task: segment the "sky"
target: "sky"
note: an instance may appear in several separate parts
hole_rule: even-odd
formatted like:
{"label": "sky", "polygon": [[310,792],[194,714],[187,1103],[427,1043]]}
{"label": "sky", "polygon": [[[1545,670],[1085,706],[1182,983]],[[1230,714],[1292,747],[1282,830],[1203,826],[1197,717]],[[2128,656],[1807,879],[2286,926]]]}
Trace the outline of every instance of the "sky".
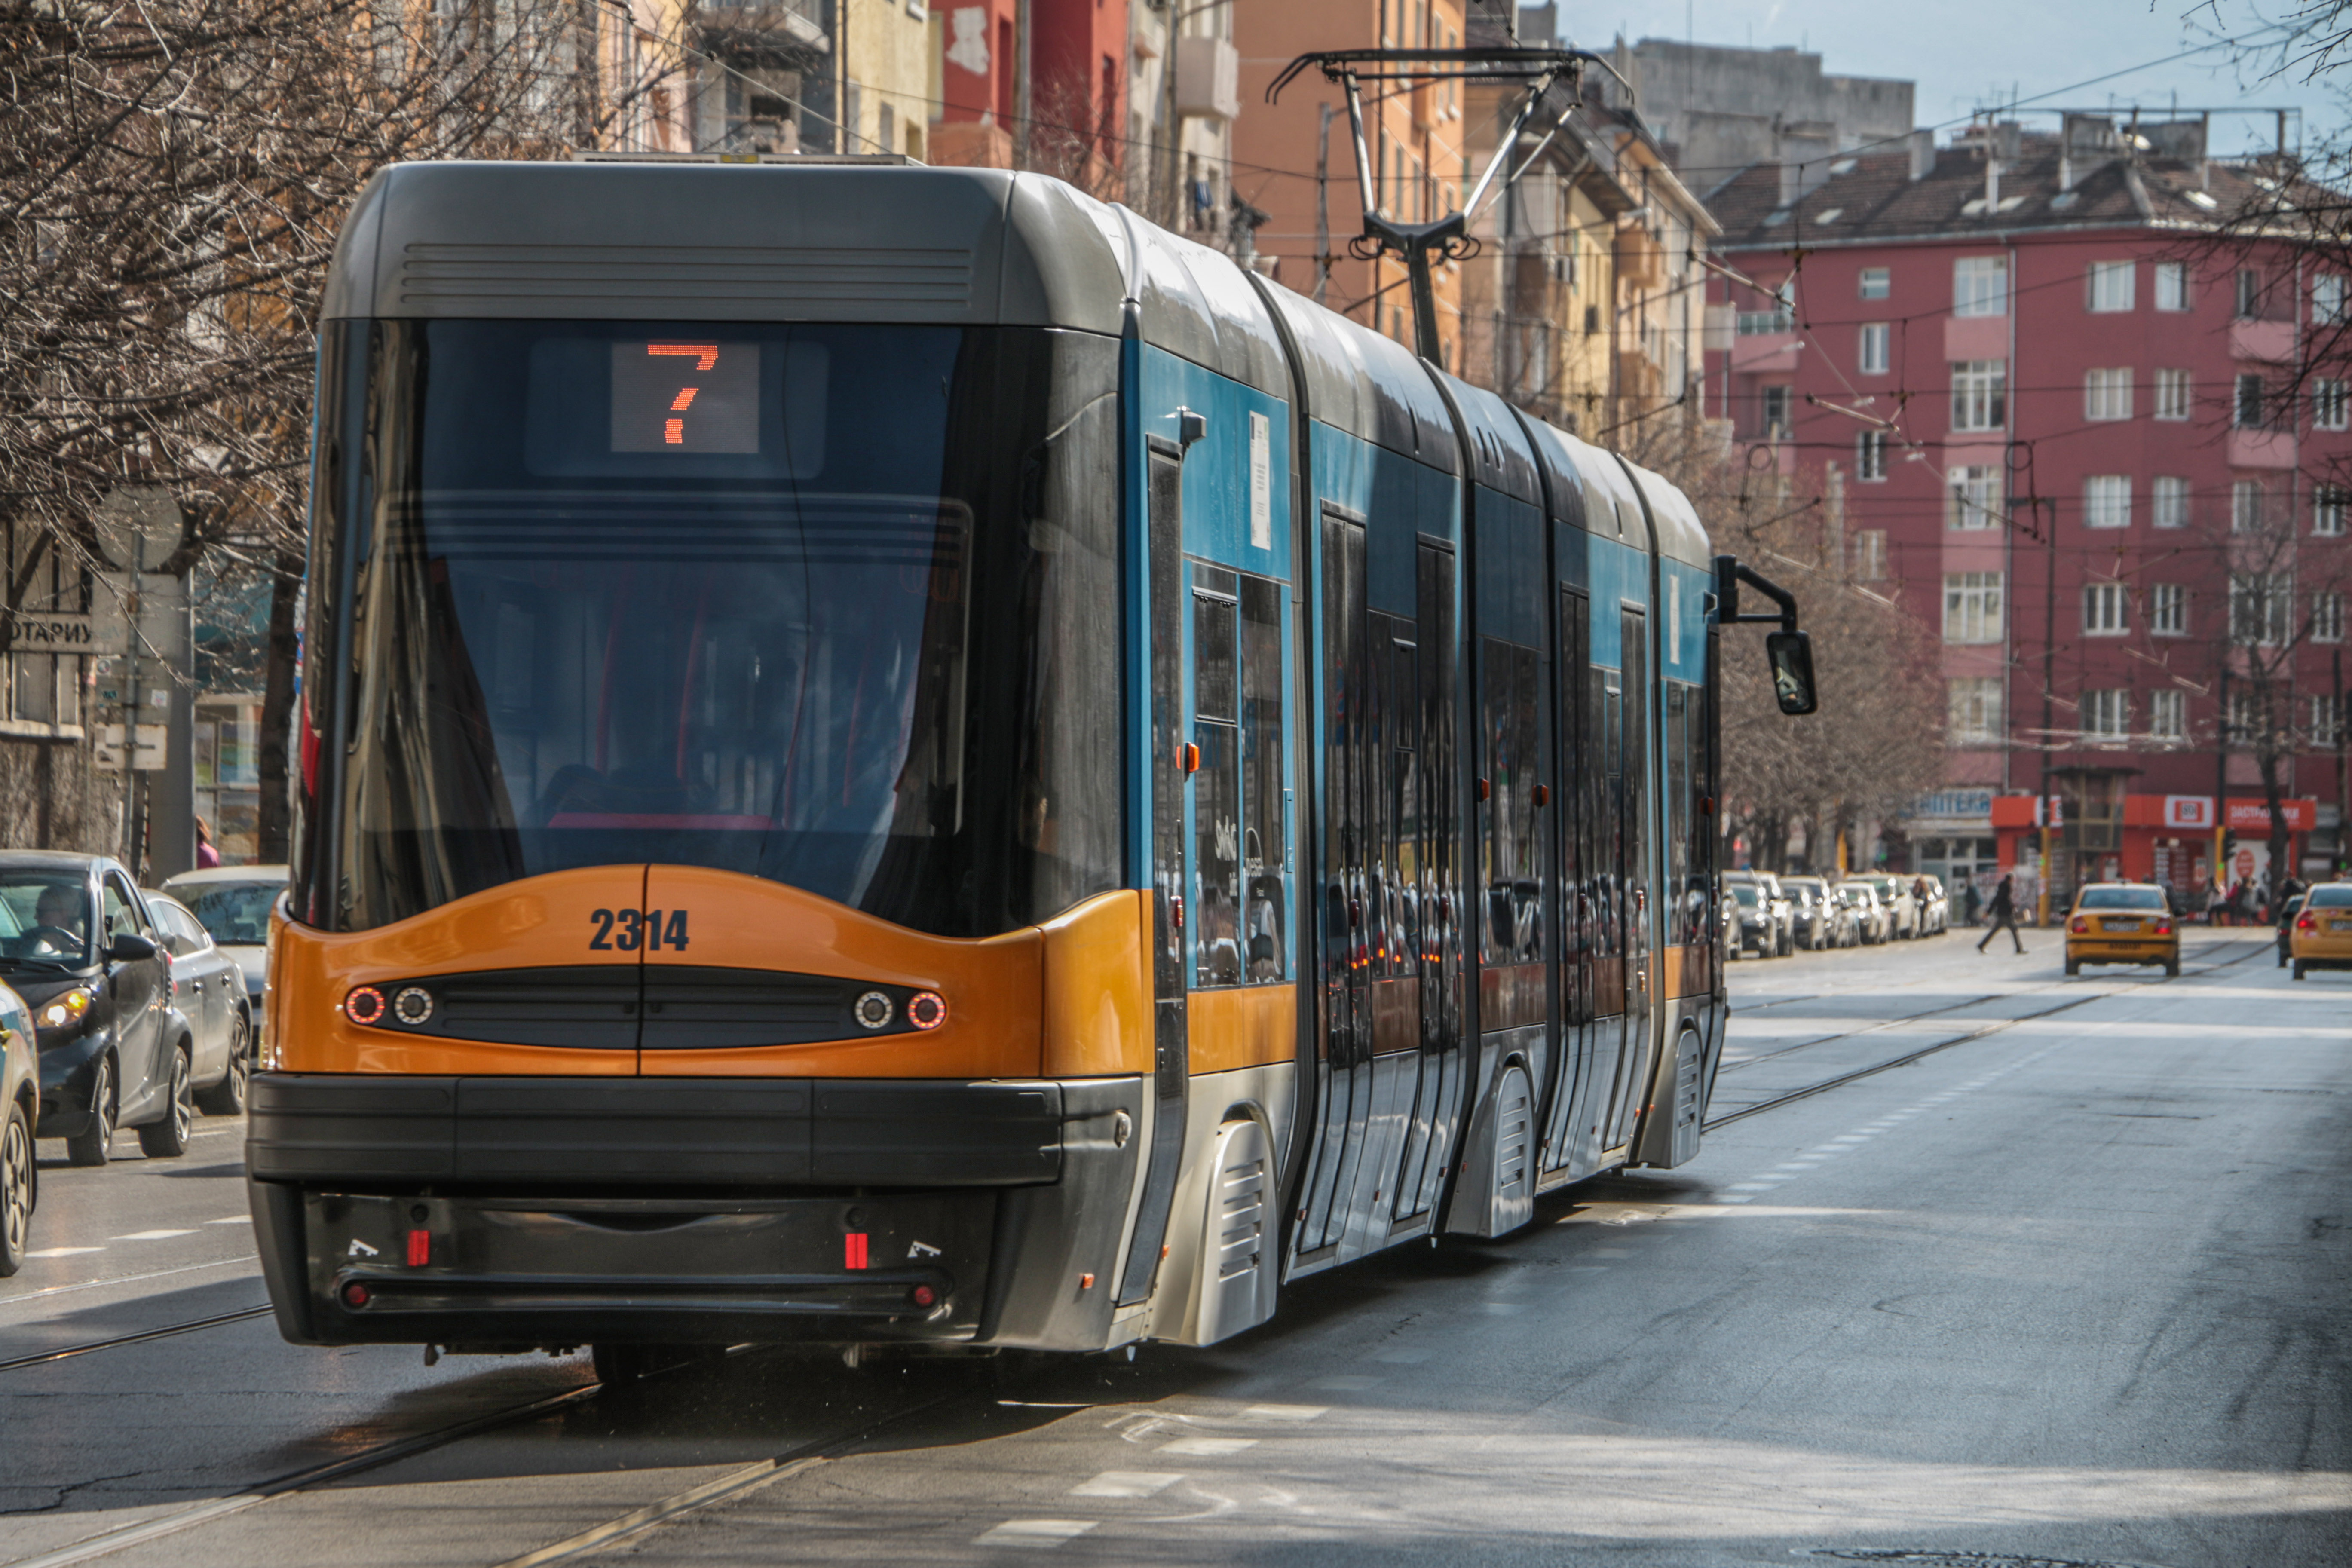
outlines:
{"label": "sky", "polygon": [[[2301,0],[1560,0],[1561,30],[1580,47],[1603,50],[1621,29],[1630,40],[1660,36],[1730,46],[1798,46],[1820,54],[1829,73],[1903,78],[1916,82],[1916,114],[1921,126],[1966,120],[1972,109],[2016,97],[2053,107],[2168,106],[2301,108],[2306,145],[2345,129],[2352,63],[2335,89],[2304,81],[2301,69],[2263,80],[2263,66],[2234,60],[2229,48],[2213,48],[2162,66],[2151,63],[2221,38],[2261,39],[2266,24],[2303,8]],[[2277,135],[2274,116],[2261,112],[2214,118],[2211,150],[2221,154],[2268,149]],[[2054,118],[2024,116],[2027,125],[2055,128]],[[2116,72],[2129,73],[2084,88],[2075,85]]]}

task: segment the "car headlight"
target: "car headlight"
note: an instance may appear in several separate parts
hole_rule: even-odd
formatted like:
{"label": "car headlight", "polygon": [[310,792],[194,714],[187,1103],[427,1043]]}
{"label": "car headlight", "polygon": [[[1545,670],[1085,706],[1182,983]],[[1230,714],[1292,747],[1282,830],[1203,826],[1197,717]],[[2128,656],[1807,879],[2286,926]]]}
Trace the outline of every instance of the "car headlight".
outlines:
{"label": "car headlight", "polygon": [[79,986],[56,996],[38,1009],[37,1016],[37,1026],[41,1030],[63,1028],[78,1022],[93,1005],[95,994],[94,987]]}

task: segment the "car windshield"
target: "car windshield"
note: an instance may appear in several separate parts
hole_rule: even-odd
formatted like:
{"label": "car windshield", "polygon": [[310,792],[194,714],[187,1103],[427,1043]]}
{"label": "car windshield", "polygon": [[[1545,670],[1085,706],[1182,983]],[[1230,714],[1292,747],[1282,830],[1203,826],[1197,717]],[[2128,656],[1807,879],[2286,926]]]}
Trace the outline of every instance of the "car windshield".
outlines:
{"label": "car windshield", "polygon": [[79,967],[89,962],[90,921],[88,888],[78,876],[55,870],[15,869],[0,871],[0,964],[14,967],[46,968]]}
{"label": "car windshield", "polygon": [[1737,902],[1744,909],[1754,909],[1759,900],[1758,889],[1751,884],[1735,884],[1729,889]]}
{"label": "car windshield", "polygon": [[2307,904],[2308,908],[2352,908],[2352,884],[2333,884],[2315,889],[2309,895]]}
{"label": "car windshield", "polygon": [[2161,890],[2152,888],[2126,887],[2107,887],[2084,889],[2079,908],[2085,910],[2161,910],[2167,907]]}
{"label": "car windshield", "polygon": [[246,881],[168,882],[163,889],[187,908],[216,943],[226,945],[261,945],[267,941],[270,910],[286,887],[282,879]]}

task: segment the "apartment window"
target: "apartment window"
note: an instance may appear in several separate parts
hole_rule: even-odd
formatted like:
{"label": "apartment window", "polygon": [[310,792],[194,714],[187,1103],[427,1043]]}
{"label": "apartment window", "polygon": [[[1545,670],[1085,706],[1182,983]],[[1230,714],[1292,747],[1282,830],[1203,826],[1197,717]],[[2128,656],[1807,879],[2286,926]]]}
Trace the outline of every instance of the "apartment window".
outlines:
{"label": "apartment window", "polygon": [[2241,269],[2235,273],[2234,313],[2240,319],[2253,319],[2259,315],[2262,303],[2263,283],[2261,273],[2251,269]]}
{"label": "apartment window", "polygon": [[2112,421],[2130,418],[2132,410],[2132,391],[2131,372],[2126,367],[2088,370],[2085,379],[2085,417],[2093,421]]}
{"label": "apartment window", "polygon": [[2232,574],[2230,578],[2230,622],[2231,641],[2241,644],[2283,645],[2286,640],[2293,599],[2290,580],[2283,574]]}
{"label": "apartment window", "polygon": [[2189,310],[2189,275],[2186,262],[2158,262],[2155,268],[2155,307],[2158,311],[2179,312]]}
{"label": "apartment window", "polygon": [[2340,274],[2323,274],[2313,279],[2313,321],[2315,325],[2330,326],[2342,324],[2346,319],[2347,296],[2345,276]]}
{"label": "apartment window", "polygon": [[2334,749],[2338,743],[2343,717],[2343,707],[2335,692],[2311,694],[2306,700],[2308,743],[2320,748]]}
{"label": "apartment window", "polygon": [[2264,493],[2261,481],[2252,479],[2233,480],[2231,490],[2231,531],[2238,533],[2259,532],[2263,524]]}
{"label": "apartment window", "polygon": [[2127,738],[2129,733],[2130,692],[2121,689],[2103,689],[2084,691],[2082,704],[2083,731],[2086,738],[2105,741],[2120,741]]}
{"label": "apartment window", "polygon": [[2335,644],[2344,642],[2344,597],[2341,593],[2330,591],[2315,594],[2313,597],[2311,636],[2314,642]]}
{"label": "apartment window", "polygon": [[2242,744],[2264,728],[2254,695],[2241,686],[2231,690],[2223,721],[2225,742]]}
{"label": "apartment window", "polygon": [[2179,529],[2187,527],[2189,520],[2189,483],[2185,478],[2171,476],[2158,476],[2151,480],[2151,519],[2153,526],[2158,529]]}
{"label": "apartment window", "polygon": [[1964,317],[2000,316],[2007,314],[2008,277],[2007,261],[2005,257],[1958,258],[1954,264],[1954,315]]}
{"label": "apartment window", "polygon": [[2002,738],[2002,687],[1999,678],[1959,678],[1948,680],[1948,743],[1956,747],[1998,745]]}
{"label": "apartment window", "polygon": [[2337,484],[2320,484],[2315,490],[2314,534],[2327,537],[2336,537],[2345,534],[2347,510],[2352,510],[2352,490]]}
{"label": "apartment window", "polygon": [[2267,402],[2263,376],[2258,373],[2246,373],[2236,375],[2232,406],[2234,426],[2242,428],[2262,428],[2265,425]]}
{"label": "apartment window", "polygon": [[1890,295],[1890,269],[1883,267],[1860,268],[1858,294],[1861,300],[1885,300]]}
{"label": "apartment window", "polygon": [[2006,363],[2005,360],[1955,362],[1952,366],[1952,428],[1956,431],[2000,430],[2006,425]]}
{"label": "apartment window", "polygon": [[2186,694],[2179,689],[2166,689],[2149,694],[2149,732],[2152,739],[2168,742],[2180,742],[2187,738],[2187,711]]}
{"label": "apartment window", "polygon": [[2188,635],[2188,590],[2184,585],[2174,584],[2158,584],[2150,588],[2148,603],[2149,631],[2155,636],[2178,637]]}
{"label": "apartment window", "polygon": [[1947,524],[1954,530],[1977,530],[1992,528],[2000,522],[2002,499],[2000,469],[1990,465],[1956,467],[1948,473]]}
{"label": "apartment window", "polygon": [[2089,476],[2084,484],[2084,526],[2090,529],[2121,529],[2129,526],[2132,481],[2128,475]]}
{"label": "apartment window", "polygon": [[2313,382],[2312,401],[2313,422],[2315,428],[2330,430],[2345,430],[2347,426],[2347,383],[2339,379],[2321,378]]}
{"label": "apartment window", "polygon": [[2127,595],[2124,585],[2117,582],[2095,582],[2085,585],[2084,592],[2084,632],[2090,636],[2122,636],[2127,631]]}
{"label": "apartment window", "polygon": [[2091,262],[2089,268],[2089,310],[2097,313],[2128,312],[2135,308],[2136,263],[2129,261]]}
{"label": "apartment window", "polygon": [[2002,573],[1993,571],[1948,574],[1945,575],[1943,637],[1948,644],[1969,645],[2000,643],[2004,633]]}
{"label": "apartment window", "polygon": [[1853,536],[1856,577],[1865,581],[1879,581],[1886,578],[1886,530],[1858,530]]}
{"label": "apartment window", "polygon": [[1865,430],[1857,435],[1856,476],[1859,480],[1870,482],[1884,481],[1886,477],[1887,433],[1882,430]]}
{"label": "apartment window", "polygon": [[2153,388],[2154,405],[2153,416],[2158,420],[2185,421],[2191,416],[2191,402],[2189,372],[2180,369],[2158,369],[2154,373]]}
{"label": "apartment window", "polygon": [[1866,323],[1860,327],[1858,362],[1860,373],[1865,374],[1887,374],[1890,363],[1890,327],[1888,323]]}

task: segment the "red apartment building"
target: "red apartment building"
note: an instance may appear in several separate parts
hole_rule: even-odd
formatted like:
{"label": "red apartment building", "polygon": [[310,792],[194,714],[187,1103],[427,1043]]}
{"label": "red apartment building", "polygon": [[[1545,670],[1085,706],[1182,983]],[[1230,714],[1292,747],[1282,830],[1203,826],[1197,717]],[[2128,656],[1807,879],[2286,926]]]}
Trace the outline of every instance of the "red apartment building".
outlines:
{"label": "red apartment building", "polygon": [[[1853,560],[1938,630],[1949,711],[1948,785],[1886,832],[1890,864],[1970,876],[2039,869],[2035,799],[2046,775],[2060,815],[2050,879],[2054,899],[2082,879],[2120,875],[2200,886],[2210,875],[2217,825],[2231,830],[2227,869],[2259,879],[2273,858],[2259,774],[2242,741],[2217,751],[2226,690],[2243,737],[2249,687],[2232,619],[2290,625],[2291,718],[2303,753],[2291,763],[2288,857],[2305,873],[2341,863],[2341,679],[2347,458],[2346,384],[2315,379],[2284,392],[2313,324],[2343,318],[2346,288],[2281,250],[2248,252],[2214,244],[2215,224],[2264,193],[2271,160],[2208,160],[2201,118],[2147,124],[2073,114],[2055,136],[1988,125],[1939,150],[1927,132],[1889,149],[1742,171],[1710,195],[1725,261],[1759,288],[1717,280],[1710,373],[1741,442],[1811,495],[1834,464]],[[2278,584],[2272,600],[2247,598],[2255,580]],[[2249,577],[2263,552],[2278,570]]]}
{"label": "red apartment building", "polygon": [[1013,168],[1024,130],[1020,99],[1027,91],[1027,166],[1045,169],[1103,196],[1119,196],[1118,172],[1125,164],[1129,43],[1128,0],[1034,0],[1030,7],[1029,79],[1024,84],[1020,68],[1020,17],[1016,0],[932,5],[936,83],[931,158],[940,163]]}

